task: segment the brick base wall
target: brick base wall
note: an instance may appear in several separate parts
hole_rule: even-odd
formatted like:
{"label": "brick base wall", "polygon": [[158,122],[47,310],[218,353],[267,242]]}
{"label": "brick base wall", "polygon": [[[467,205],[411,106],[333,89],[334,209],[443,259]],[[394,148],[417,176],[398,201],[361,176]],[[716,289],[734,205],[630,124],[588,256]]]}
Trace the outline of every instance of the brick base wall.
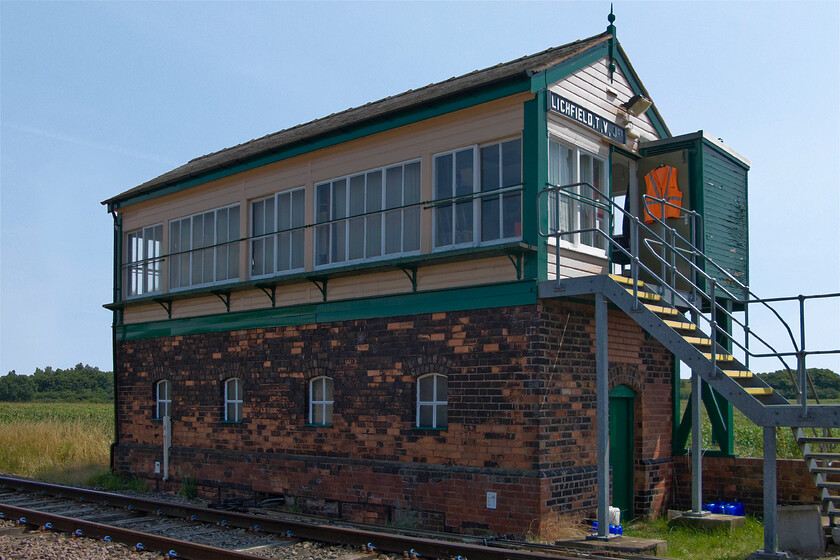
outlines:
{"label": "brick base wall", "polygon": [[[747,513],[761,515],[763,511],[763,460],[759,458],[735,458],[703,457],[703,503],[717,501],[743,501]],[[804,461],[779,459],[777,463],[777,488],[778,504],[787,505],[809,505],[821,503],[819,494]],[[691,508],[691,473],[690,456],[675,457],[676,477],[675,508],[687,510]]]}
{"label": "brick base wall", "polygon": [[[451,531],[513,534],[539,533],[561,512],[595,510],[596,447],[595,330],[593,306],[557,300],[542,300],[532,305],[132,340],[118,343],[116,364],[119,441],[114,453],[118,470],[133,472],[153,482],[153,462],[161,460],[161,422],[154,419],[154,383],[165,378],[172,385],[172,488],[184,476],[196,477],[201,491],[216,497],[286,494],[300,509],[369,522],[400,524],[408,520],[420,526]],[[627,385],[635,391],[634,491],[636,515],[655,516],[668,504],[672,478],[671,439],[672,357],[619,310],[609,310],[609,386]],[[448,376],[448,425],[443,431],[415,428],[417,377],[433,371]],[[308,379],[326,375],[334,380],[334,413],[331,426],[308,425]],[[223,423],[222,396],[225,378],[243,380],[243,422]],[[497,509],[487,508],[487,492],[496,492]]]}

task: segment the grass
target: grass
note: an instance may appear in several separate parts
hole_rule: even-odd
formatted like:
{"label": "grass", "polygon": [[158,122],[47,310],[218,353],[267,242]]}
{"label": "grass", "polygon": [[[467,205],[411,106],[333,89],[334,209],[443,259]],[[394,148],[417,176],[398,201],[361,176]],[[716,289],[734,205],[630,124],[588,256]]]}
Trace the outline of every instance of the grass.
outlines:
{"label": "grass", "polygon": [[109,468],[109,445],[113,440],[113,404],[67,403],[14,403],[0,402],[0,471],[9,474],[42,479],[65,484],[84,482]]}
{"label": "grass", "polygon": [[747,517],[745,525],[730,532],[725,530],[707,531],[681,527],[670,528],[665,518],[648,521],[638,521],[624,528],[624,535],[633,537],[666,540],[668,544],[667,553],[669,558],[693,560],[701,556],[707,560],[742,560],[752,553],[763,548],[763,525],[753,517]]}

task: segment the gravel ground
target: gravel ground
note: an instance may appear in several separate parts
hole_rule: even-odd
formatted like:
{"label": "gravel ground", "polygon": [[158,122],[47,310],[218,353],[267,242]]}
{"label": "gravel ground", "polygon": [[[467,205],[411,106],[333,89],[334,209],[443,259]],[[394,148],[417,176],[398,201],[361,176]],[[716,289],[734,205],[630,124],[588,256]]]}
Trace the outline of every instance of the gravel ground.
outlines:
{"label": "gravel ground", "polygon": [[[167,560],[167,556],[147,551],[138,552],[126,545],[87,538],[76,538],[59,533],[19,532],[12,521],[0,520],[0,560],[100,560],[104,559],[125,560]],[[380,555],[364,554],[353,547],[341,546],[332,546],[315,542],[298,542],[250,550],[246,551],[257,556],[274,560],[401,560],[398,555]]]}

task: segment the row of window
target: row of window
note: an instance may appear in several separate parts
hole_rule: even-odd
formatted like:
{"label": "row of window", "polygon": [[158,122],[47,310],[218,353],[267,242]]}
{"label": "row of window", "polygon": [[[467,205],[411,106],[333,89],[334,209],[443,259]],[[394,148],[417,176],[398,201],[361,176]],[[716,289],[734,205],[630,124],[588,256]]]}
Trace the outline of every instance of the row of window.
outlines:
{"label": "row of window", "polygon": [[[435,373],[417,377],[415,426],[421,428],[443,428],[447,426],[447,376]],[[333,380],[329,377],[316,377],[309,381],[308,401],[309,405],[308,422],[314,425],[332,425],[332,420],[334,403]],[[224,381],[222,404],[224,422],[241,422],[243,418],[244,393],[242,380],[238,378],[230,378]],[[171,384],[169,380],[161,380],[155,384],[155,418],[160,419],[166,416],[171,416],[172,405],[171,392]]]}
{"label": "row of window", "polygon": [[[428,205],[420,201],[421,167],[418,159],[316,183],[314,224],[305,224],[305,187],[288,190],[251,202],[250,247],[251,279],[305,270],[305,228],[314,227],[314,266],[325,267],[420,254],[421,210],[432,206],[433,249],[440,250],[522,239],[522,159],[520,138],[483,146],[470,146],[433,156],[433,202]],[[168,282],[170,290],[234,281],[239,279],[240,206],[235,204],[169,222]],[[607,160],[581,149],[553,140],[549,142],[549,183],[553,185],[577,185],[566,190],[571,196],[549,196],[548,221],[552,231],[578,232],[561,237],[561,243],[576,248],[589,247],[603,252],[607,240],[595,230],[608,232],[608,214],[595,204],[608,194]],[[127,234],[127,296],[137,296],[161,291],[163,224],[156,224]]]}
{"label": "row of window", "polygon": [[[251,202],[250,245],[250,277],[256,278],[304,270],[305,264],[305,228],[314,227],[314,266],[324,267],[420,254],[421,211],[429,206],[421,201],[421,160],[412,160],[314,184],[314,222],[305,224],[305,186]],[[522,171],[521,142],[519,138],[483,146],[473,146],[435,155],[433,161],[432,239],[434,250],[463,247],[521,239]],[[173,290],[232,281],[239,279],[240,205],[229,206],[170,221],[167,263],[169,289]],[[127,296],[136,296],[162,291],[163,223],[127,233]]]}

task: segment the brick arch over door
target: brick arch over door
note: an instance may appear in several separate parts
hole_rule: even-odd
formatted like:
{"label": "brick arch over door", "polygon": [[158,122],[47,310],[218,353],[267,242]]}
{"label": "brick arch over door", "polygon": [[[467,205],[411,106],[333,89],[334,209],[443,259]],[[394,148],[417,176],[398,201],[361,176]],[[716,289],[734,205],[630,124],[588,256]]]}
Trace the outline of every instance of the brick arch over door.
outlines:
{"label": "brick arch over door", "polygon": [[609,370],[609,389],[612,390],[619,386],[624,385],[634,390],[637,394],[642,392],[643,383],[642,376],[637,365],[631,364],[612,365]]}

